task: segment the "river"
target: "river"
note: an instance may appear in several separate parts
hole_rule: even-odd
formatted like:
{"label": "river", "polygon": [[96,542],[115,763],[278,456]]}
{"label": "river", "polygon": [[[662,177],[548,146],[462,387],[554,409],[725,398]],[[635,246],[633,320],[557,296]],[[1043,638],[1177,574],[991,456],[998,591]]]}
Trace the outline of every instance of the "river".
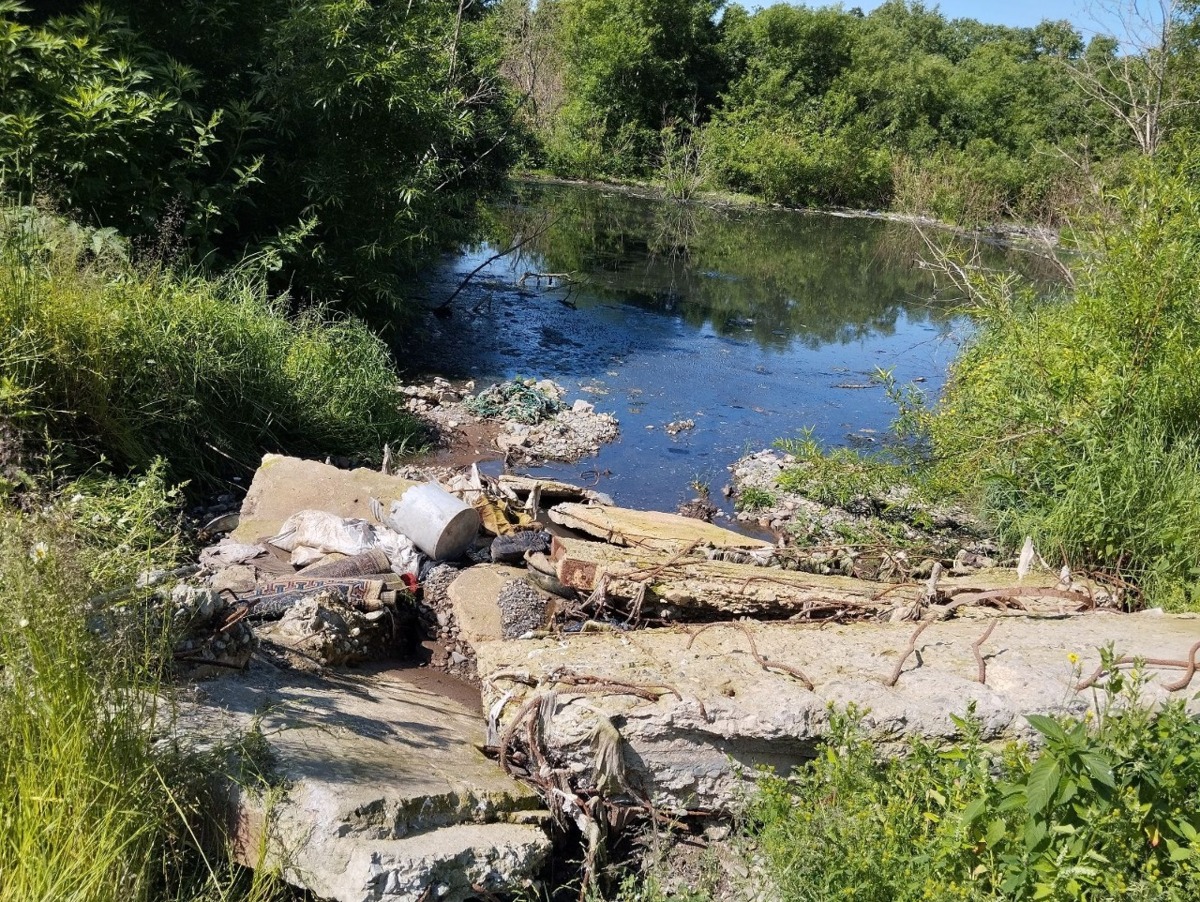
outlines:
{"label": "river", "polygon": [[[552,379],[620,419],[622,436],[593,459],[526,471],[576,481],[593,479],[621,505],[670,510],[692,495],[692,483],[711,485],[716,502],[735,458],[808,428],[827,445],[882,446],[896,409],[872,376],[881,368],[935,396],[970,324],[953,294],[923,261],[932,257],[926,238],[944,247],[956,240],[947,232],[879,219],[758,208],[685,205],[598,187],[523,183],[485,213],[477,239],[423,274],[417,293],[429,306],[445,302],[466,275],[498,252],[520,242],[520,248],[482,268],[453,301],[449,318],[430,317],[422,333],[397,340],[398,355],[409,372],[475,379],[479,383],[521,376]],[[986,246],[976,249],[986,267],[1020,270],[1039,280],[1051,274],[1030,252]],[[696,426],[671,436],[664,426],[688,418]],[[569,274],[539,280],[537,273]]]}

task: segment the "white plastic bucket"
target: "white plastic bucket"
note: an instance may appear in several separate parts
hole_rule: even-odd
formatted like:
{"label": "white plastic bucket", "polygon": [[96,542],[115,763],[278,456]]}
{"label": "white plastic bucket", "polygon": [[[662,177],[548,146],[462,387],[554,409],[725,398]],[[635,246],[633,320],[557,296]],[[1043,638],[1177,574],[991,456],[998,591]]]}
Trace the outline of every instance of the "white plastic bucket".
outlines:
{"label": "white plastic bucket", "polygon": [[393,504],[389,513],[389,525],[412,540],[420,550],[435,560],[452,560],[462,556],[472,544],[479,531],[481,524],[479,512],[435,483],[431,482],[411,487]]}

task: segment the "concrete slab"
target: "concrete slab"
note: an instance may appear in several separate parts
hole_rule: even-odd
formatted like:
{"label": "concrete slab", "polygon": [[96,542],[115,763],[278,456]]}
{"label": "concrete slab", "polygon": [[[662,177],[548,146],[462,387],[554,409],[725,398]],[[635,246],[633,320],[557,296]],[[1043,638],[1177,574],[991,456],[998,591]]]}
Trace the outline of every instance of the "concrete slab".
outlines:
{"label": "concrete slab", "polygon": [[406,902],[427,898],[459,900],[473,896],[472,883],[494,892],[513,887],[536,872],[550,847],[546,835],[529,813],[540,809],[542,802],[531,790],[506,775],[481,753],[485,726],[480,713],[421,684],[423,680],[400,672],[372,670],[317,679],[283,671],[255,670],[203,685],[203,700],[185,707],[180,717],[183,733],[209,741],[234,740],[257,723],[271,754],[271,773],[285,789],[277,799],[269,792],[238,788],[233,793],[236,843],[243,864],[280,866],[287,880],[323,898],[346,902],[383,899]]}
{"label": "concrete slab", "polygon": [[232,534],[234,541],[251,543],[276,534],[284,521],[298,511],[310,509],[325,511],[343,517],[370,519],[369,498],[376,497],[385,509],[416,482],[366,469],[344,470],[315,461],[271,454],[266,454],[256,472],[241,509],[239,524]]}
{"label": "concrete slab", "polygon": [[676,551],[693,544],[729,549],[754,549],[771,548],[769,544],[703,521],[663,512],[634,510],[604,505],[588,505],[573,503],[562,503],[550,509],[549,516],[554,523],[577,530],[614,544],[669,551]]}
{"label": "concrete slab", "polygon": [[[545,735],[550,758],[580,776],[593,773],[594,739],[600,716],[607,717],[623,736],[623,758],[631,787],[663,809],[728,810],[743,791],[736,771],[766,765],[785,771],[813,754],[828,727],[828,705],[869,709],[865,726],[884,750],[899,750],[909,735],[948,740],[957,733],[949,715],[963,715],[973,701],[987,739],[1035,738],[1024,713],[1085,713],[1101,693],[1075,690],[1080,672],[1089,676],[1099,663],[1099,649],[1112,642],[1118,654],[1183,660],[1200,637],[1200,616],[1147,613],[1132,615],[1093,613],[1068,617],[1001,616],[981,649],[986,661],[986,683],[981,685],[972,646],[991,622],[980,616],[928,624],[894,687],[886,684],[916,628],[912,623],[805,624],[745,622],[762,659],[799,668],[813,687],[791,674],[757,664],[742,626],[726,623],[706,628],[691,641],[697,627],[615,633],[590,633],[557,639],[482,643],[476,651],[486,711],[507,695],[498,723],[502,731],[532,693],[557,688],[555,708]],[[1192,711],[1200,711],[1200,673],[1189,688],[1172,692],[1165,688],[1185,674],[1181,669],[1155,670],[1143,698],[1150,705],[1169,697],[1185,698]],[[622,691],[632,685],[664,693],[654,702]],[[1079,655],[1078,670],[1067,655]]]}
{"label": "concrete slab", "polygon": [[447,592],[460,636],[472,646],[485,641],[501,639],[503,635],[502,615],[497,599],[504,584],[513,579],[524,579],[526,569],[502,565],[490,564],[474,566],[465,570],[449,585]]}

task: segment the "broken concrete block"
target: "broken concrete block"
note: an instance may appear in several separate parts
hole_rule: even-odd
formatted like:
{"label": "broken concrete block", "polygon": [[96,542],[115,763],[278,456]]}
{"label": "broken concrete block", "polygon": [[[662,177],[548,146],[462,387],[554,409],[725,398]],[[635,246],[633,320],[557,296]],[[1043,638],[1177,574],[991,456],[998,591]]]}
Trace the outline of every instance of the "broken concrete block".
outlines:
{"label": "broken concrete block", "polygon": [[779,617],[807,614],[819,617],[842,609],[858,616],[896,605],[898,598],[919,595],[918,587],[901,587],[882,601],[877,598],[887,586],[846,577],[827,576],[706,559],[699,551],[690,556],[640,548],[623,548],[600,542],[554,537],[551,553],[560,582],[587,595],[602,582],[607,598],[625,601],[640,597],[641,610],[646,616],[685,619],[763,615]]}
{"label": "broken concrete block", "polygon": [[[525,703],[537,693],[553,699],[553,711],[542,719],[546,757],[585,782],[596,766],[593,739],[602,718],[620,729],[627,797],[650,801],[660,810],[731,810],[745,788],[737,773],[765,765],[784,772],[814,754],[828,728],[828,705],[842,708],[851,703],[869,711],[864,726],[885,751],[899,751],[910,735],[936,740],[952,739],[958,731],[948,715],[964,715],[973,702],[986,740],[1036,739],[1025,713],[1084,715],[1096,702],[1092,689],[1077,690],[1080,677],[1067,654],[1078,654],[1085,677],[1100,663],[1099,649],[1112,642],[1119,654],[1182,659],[1200,638],[1200,616],[1090,614],[1065,617],[1000,616],[979,649],[986,666],[982,684],[973,647],[988,627],[977,618],[929,623],[917,639],[914,654],[901,658],[915,631],[912,624],[868,623],[849,624],[737,623],[625,633],[584,633],[571,638],[483,643],[478,648],[478,665],[485,707],[497,716],[492,733],[502,736],[519,711],[537,711]],[[1185,670],[1151,668],[1144,703],[1154,705],[1169,697],[1186,699],[1190,710],[1200,713],[1200,675],[1185,689],[1169,690]],[[525,729],[509,733],[524,743]],[[896,685],[887,685],[901,663]]]}
{"label": "broken concrete block", "polygon": [[461,637],[473,646],[485,641],[503,638],[504,628],[501,610],[497,602],[501,592],[507,583],[515,579],[522,579],[525,571],[521,568],[493,564],[475,566],[462,571],[450,584],[447,591],[451,606]]}
{"label": "broken concrete block", "polygon": [[549,516],[553,522],[617,545],[659,550],[676,551],[692,544],[725,549],[754,549],[771,548],[769,544],[711,524],[674,514],[652,511],[641,511],[601,505],[586,505],[564,502],[550,509]]}
{"label": "broken concrete block", "polygon": [[319,462],[271,454],[267,454],[256,472],[241,509],[239,525],[232,535],[234,541],[252,543],[277,534],[286,520],[304,509],[322,511],[345,518],[372,519],[368,500],[374,496],[385,508],[417,483],[369,469],[342,470]]}
{"label": "broken concrete block", "polygon": [[322,680],[301,675],[256,670],[244,676],[205,684],[206,698],[181,710],[179,728],[193,743],[235,740],[257,723],[270,756],[268,778],[282,789],[229,787],[234,846],[238,860],[249,867],[279,866],[286,881],[333,902],[416,902],[433,898],[455,902],[478,896],[475,885],[490,893],[512,892],[538,872],[551,846],[535,814],[542,802],[531,790],[504,774],[479,751],[485,739],[482,715],[433,690],[430,671],[384,672]]}

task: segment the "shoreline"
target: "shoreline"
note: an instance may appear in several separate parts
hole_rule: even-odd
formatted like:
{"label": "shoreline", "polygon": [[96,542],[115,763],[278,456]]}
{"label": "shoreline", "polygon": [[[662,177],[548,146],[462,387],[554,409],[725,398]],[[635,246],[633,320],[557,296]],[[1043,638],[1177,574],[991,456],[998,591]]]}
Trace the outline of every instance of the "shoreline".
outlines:
{"label": "shoreline", "polygon": [[[973,228],[918,214],[844,207],[806,207],[768,202],[755,196],[733,192],[703,191],[692,199],[676,202],[682,205],[696,205],[714,208],[763,209],[809,215],[826,215],[852,219],[873,219],[933,228],[1003,247],[1040,247],[1054,249],[1060,248],[1060,230],[1021,223],[1000,224]],[[671,200],[660,185],[652,182],[620,181],[604,179],[578,179],[556,176],[534,171],[515,171],[508,178],[514,183],[570,186],[613,191],[640,198],[663,201]]]}

